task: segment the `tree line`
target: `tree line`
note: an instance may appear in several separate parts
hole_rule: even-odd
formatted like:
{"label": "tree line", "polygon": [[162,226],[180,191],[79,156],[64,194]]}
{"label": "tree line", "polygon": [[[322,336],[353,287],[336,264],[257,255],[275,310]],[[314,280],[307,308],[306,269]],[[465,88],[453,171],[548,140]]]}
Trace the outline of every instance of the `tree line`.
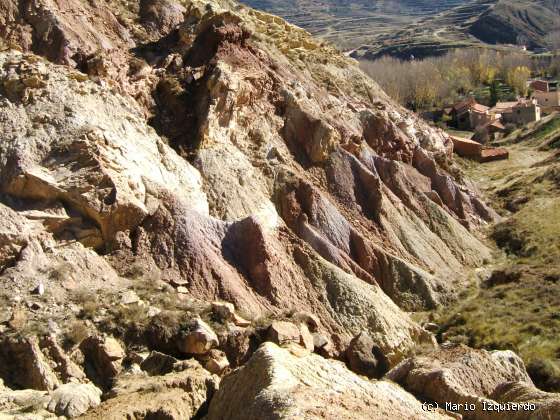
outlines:
{"label": "tree line", "polygon": [[546,76],[557,77],[560,73],[560,57],[551,56],[533,57],[526,53],[513,51],[509,52],[473,48],[469,49],[452,50],[446,56],[407,61],[387,56],[373,61],[361,61],[361,67],[368,75],[378,82],[388,95],[407,107],[417,110],[426,110],[452,103],[482,89],[485,93],[481,101],[493,106],[497,100],[502,99],[498,93],[498,87],[502,87],[501,93],[505,90],[512,100],[515,96],[526,96],[528,92],[528,80],[533,76]]}

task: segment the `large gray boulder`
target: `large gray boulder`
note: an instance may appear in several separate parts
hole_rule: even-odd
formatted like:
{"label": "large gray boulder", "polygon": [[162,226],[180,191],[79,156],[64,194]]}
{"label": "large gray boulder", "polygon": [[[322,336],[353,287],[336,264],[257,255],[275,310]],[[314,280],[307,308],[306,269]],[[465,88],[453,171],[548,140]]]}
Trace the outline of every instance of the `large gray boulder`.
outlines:
{"label": "large gray boulder", "polygon": [[98,406],[101,402],[102,391],[90,383],[86,384],[70,383],[62,385],[50,394],[50,400],[47,405],[48,410],[60,416],[65,416],[71,418],[77,417],[85,413],[91,408]]}
{"label": "large gray boulder", "polygon": [[[462,415],[467,419],[482,420],[540,419],[557,418],[558,411],[550,417],[554,407],[558,407],[559,395],[543,393],[534,386],[526,371],[523,361],[513,351],[500,351],[490,352],[483,350],[475,350],[462,345],[442,349],[407,359],[389,372],[385,377],[400,384],[408,391],[416,395],[421,395],[425,398]],[[536,409],[505,410],[488,409],[506,403],[533,403]]]}
{"label": "large gray boulder", "polygon": [[212,398],[207,416],[208,420],[242,419],[246,420],[303,418],[310,419],[328,418],[344,420],[367,419],[438,419],[449,418],[444,414],[438,411],[430,413],[423,411],[421,403],[401,388],[393,383],[384,381],[369,381],[351,372],[340,362],[326,359],[297,347],[292,347],[290,351],[267,341],[253,355],[247,364],[222,380],[219,391]]}

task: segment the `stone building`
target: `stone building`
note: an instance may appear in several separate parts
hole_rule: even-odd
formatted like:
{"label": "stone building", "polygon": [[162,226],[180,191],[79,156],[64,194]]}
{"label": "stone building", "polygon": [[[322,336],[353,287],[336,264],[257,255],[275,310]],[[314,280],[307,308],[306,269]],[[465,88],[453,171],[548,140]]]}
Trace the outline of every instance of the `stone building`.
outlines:
{"label": "stone building", "polygon": [[537,101],[538,105],[544,108],[555,107],[560,107],[560,92],[559,85],[558,81],[536,80],[530,83],[531,90],[533,90],[532,97]]}
{"label": "stone building", "polygon": [[471,97],[454,105],[451,109],[451,116],[454,123],[457,128],[463,130],[473,130],[480,126],[484,125],[491,121],[492,117],[490,113],[490,108],[481,104],[477,103],[475,99]]}
{"label": "stone building", "polygon": [[526,99],[522,98],[515,102],[499,102],[489,112],[495,116],[495,119],[500,119],[503,124],[507,124],[509,123],[518,125],[523,124],[528,124],[532,122],[539,121],[541,118],[541,109],[536,99]]}

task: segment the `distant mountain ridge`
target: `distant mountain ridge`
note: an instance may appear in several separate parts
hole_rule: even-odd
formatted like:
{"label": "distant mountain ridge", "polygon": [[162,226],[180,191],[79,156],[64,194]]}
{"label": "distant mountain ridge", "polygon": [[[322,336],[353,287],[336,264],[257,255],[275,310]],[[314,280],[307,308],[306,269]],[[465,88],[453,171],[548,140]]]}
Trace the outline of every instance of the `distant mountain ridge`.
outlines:
{"label": "distant mountain ridge", "polygon": [[547,46],[547,36],[560,29],[560,0],[523,1],[515,0],[499,0],[495,6],[490,8],[484,13],[470,26],[469,33],[484,42],[492,44],[503,43],[509,44],[524,43],[533,48],[542,48]]}
{"label": "distant mountain ridge", "polygon": [[444,0],[436,2],[429,0],[390,0],[373,2],[368,0],[290,0],[283,1],[263,0],[248,0],[243,2],[257,8],[273,10],[294,10],[294,8],[299,8],[326,7],[328,12],[332,13],[341,12],[348,12],[353,11],[356,15],[362,11],[396,12],[408,11],[406,12],[416,15],[437,12],[461,5],[469,2],[469,0]]}
{"label": "distant mountain ridge", "polygon": [[283,1],[261,0],[244,0],[247,5],[279,15],[314,34],[335,43],[342,49],[354,51],[354,56],[372,58],[386,54],[406,58],[412,55],[419,57],[443,54],[450,49],[474,46],[509,44],[526,45],[531,49],[544,49],[550,45],[550,37],[560,29],[560,0],[449,0],[445,1],[399,0],[374,2],[363,0],[287,0]]}
{"label": "distant mountain ridge", "polygon": [[429,0],[388,0],[384,1],[350,0],[245,0],[241,2],[255,8],[278,15],[318,36],[325,38],[343,47],[354,48],[375,38],[378,34],[392,32],[397,28],[402,28],[419,20],[464,4],[473,3],[475,0],[444,0],[436,2]]}

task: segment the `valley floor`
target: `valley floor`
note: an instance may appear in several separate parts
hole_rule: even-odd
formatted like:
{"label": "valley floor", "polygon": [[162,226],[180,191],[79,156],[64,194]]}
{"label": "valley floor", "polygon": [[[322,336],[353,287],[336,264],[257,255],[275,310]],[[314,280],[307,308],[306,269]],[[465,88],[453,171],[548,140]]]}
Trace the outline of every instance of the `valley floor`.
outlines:
{"label": "valley floor", "polygon": [[492,269],[481,274],[479,286],[466,292],[462,300],[452,311],[446,310],[440,317],[442,338],[488,349],[505,348],[515,350],[523,357],[535,382],[544,389],[560,391],[560,167],[557,146],[559,133],[557,127],[560,119],[554,116],[523,132],[514,133],[508,140],[511,159],[481,165],[468,161],[461,162],[465,172],[477,185],[485,197],[503,215],[503,221],[488,229],[488,237],[498,248],[496,262]]}

